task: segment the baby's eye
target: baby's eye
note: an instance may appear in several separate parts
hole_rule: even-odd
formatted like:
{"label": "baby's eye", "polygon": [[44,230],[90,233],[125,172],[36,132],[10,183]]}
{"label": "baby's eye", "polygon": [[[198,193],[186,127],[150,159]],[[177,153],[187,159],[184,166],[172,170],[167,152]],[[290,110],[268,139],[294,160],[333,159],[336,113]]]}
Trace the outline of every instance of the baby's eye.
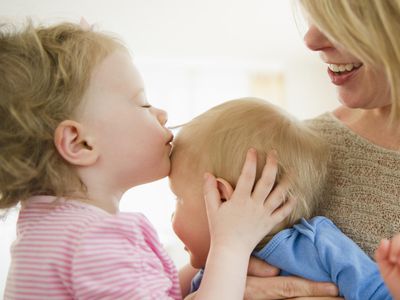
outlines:
{"label": "baby's eye", "polygon": [[149,108],[153,107],[149,104],[145,104],[147,105],[142,105],[143,108]]}

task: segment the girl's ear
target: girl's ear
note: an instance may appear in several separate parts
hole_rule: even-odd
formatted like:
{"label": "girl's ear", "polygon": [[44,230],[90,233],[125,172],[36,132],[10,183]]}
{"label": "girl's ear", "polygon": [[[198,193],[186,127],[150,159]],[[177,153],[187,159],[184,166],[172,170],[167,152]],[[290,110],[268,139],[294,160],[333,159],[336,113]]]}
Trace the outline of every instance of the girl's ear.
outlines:
{"label": "girl's ear", "polygon": [[222,178],[218,178],[216,179],[217,183],[217,188],[220,194],[221,199],[224,200],[228,200],[230,199],[232,195],[234,190],[233,189],[229,182]]}
{"label": "girl's ear", "polygon": [[79,123],[75,121],[71,120],[63,120],[58,126],[55,131],[54,140],[55,145],[60,155],[68,162],[73,165],[78,166],[89,166],[93,164],[97,161],[99,155],[95,144],[93,139],[85,133],[83,126]]}

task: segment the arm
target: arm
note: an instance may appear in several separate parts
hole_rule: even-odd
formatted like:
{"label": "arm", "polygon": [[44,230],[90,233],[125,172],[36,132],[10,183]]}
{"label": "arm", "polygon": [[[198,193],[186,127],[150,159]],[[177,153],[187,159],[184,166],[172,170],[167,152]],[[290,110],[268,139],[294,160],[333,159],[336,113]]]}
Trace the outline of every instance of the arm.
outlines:
{"label": "arm", "polygon": [[379,273],[376,263],[365,253],[350,239],[339,230],[334,224],[329,221],[324,223],[323,231],[318,236],[316,244],[321,260],[327,272],[331,277],[332,282],[335,282],[346,299],[377,299],[375,300],[391,299],[389,292],[384,284],[383,280]]}
{"label": "arm", "polygon": [[276,158],[274,154],[268,155],[267,162],[260,179],[252,192],[256,174],[256,166],[257,158],[254,150],[249,150],[242,172],[234,192],[229,200],[222,202],[218,191],[215,178],[209,173],[205,178],[204,191],[210,231],[211,241],[210,249],[201,286],[197,292],[196,299],[243,299],[245,286],[246,275],[250,254],[258,242],[277,224],[284,220],[294,207],[294,200],[290,199],[284,203],[285,193],[279,189],[274,189],[271,194],[277,170]]}
{"label": "arm", "polygon": [[281,242],[275,242],[273,249],[266,248],[256,254],[282,269],[284,274],[300,276],[312,280],[318,281],[333,282],[338,286],[341,295],[348,299],[388,299],[389,295],[378,272],[376,264],[353,242],[347,237],[328,219],[321,217],[317,217],[307,221],[303,220],[300,224],[295,225],[294,228],[283,231],[275,237]]}

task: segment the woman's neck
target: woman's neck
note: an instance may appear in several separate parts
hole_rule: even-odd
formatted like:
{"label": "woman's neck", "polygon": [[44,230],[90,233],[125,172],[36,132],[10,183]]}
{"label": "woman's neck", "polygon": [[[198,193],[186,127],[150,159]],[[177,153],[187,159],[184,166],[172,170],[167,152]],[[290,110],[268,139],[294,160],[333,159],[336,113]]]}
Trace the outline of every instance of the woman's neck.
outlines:
{"label": "woman's neck", "polygon": [[391,150],[400,151],[400,120],[396,120],[391,125],[390,120],[390,106],[388,106],[381,108],[367,110],[365,109],[352,109],[342,106],[335,110],[333,113],[341,122],[357,134],[378,146]]}

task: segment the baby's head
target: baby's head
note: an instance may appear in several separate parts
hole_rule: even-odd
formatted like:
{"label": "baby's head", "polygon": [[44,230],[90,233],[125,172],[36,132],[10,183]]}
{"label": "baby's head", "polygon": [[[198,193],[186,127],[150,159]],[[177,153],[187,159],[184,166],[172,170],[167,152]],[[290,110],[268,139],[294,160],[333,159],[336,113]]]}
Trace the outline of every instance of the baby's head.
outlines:
{"label": "baby's head", "polygon": [[291,185],[290,194],[297,198],[297,206],[289,217],[260,242],[259,246],[263,246],[274,234],[284,228],[289,227],[303,217],[310,217],[320,195],[327,168],[328,151],[324,143],[304,124],[296,120],[277,107],[262,100],[251,98],[246,98],[226,102],[207,111],[183,126],[175,139],[171,159],[170,185],[177,198],[176,210],[173,219],[173,228],[177,235],[184,243],[191,256],[191,262],[194,267],[204,267],[210,243],[205,205],[202,192],[203,174],[207,171],[213,173],[218,179],[218,186],[222,199],[229,199],[238,179],[243,165],[247,150],[252,147],[256,149],[258,154],[257,179],[261,176],[267,153],[274,148],[278,154],[278,168],[277,183],[285,176],[289,178]]}
{"label": "baby's head", "polygon": [[[98,187],[106,194],[108,188],[121,191],[137,184],[157,179],[167,175],[169,170],[170,133],[164,127],[166,116],[165,112],[150,107],[145,97],[142,79],[133,64],[127,50],[119,40],[110,35],[85,29],[78,25],[65,23],[48,27],[34,27],[31,23],[21,29],[6,25],[0,28],[0,138],[0,208],[8,208],[34,195],[48,195],[63,196],[86,195],[89,185]],[[134,177],[140,168],[140,178]]]}

